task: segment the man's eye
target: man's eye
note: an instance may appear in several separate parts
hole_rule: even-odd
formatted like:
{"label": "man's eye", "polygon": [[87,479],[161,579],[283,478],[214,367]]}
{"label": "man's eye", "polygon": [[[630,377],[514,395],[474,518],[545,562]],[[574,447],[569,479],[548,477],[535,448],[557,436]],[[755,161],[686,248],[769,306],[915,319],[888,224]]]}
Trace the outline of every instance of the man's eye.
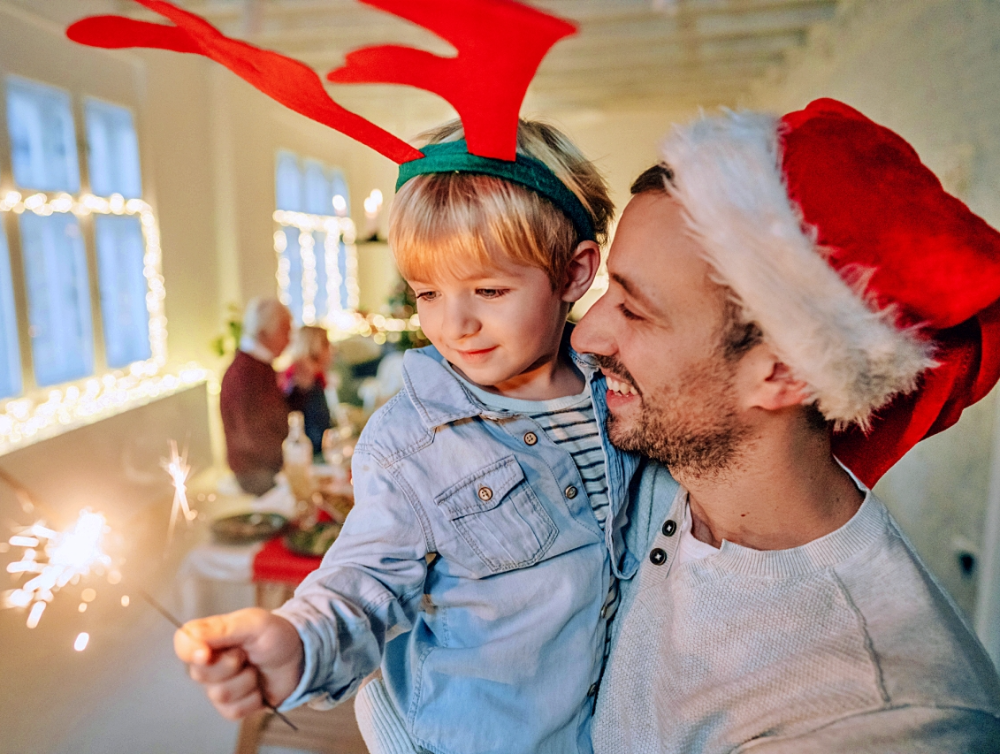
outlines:
{"label": "man's eye", "polygon": [[508,289],[479,288],[481,289],[477,289],[476,293],[481,296],[488,299],[501,297],[507,293]]}
{"label": "man's eye", "polygon": [[633,321],[640,320],[643,318],[629,310],[624,304],[619,304],[618,308],[625,319]]}

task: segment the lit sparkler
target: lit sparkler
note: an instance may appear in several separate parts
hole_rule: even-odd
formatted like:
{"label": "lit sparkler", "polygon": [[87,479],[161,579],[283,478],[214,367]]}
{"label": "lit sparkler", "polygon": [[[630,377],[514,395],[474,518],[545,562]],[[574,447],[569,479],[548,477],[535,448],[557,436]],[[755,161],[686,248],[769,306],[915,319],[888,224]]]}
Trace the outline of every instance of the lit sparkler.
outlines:
{"label": "lit sparkler", "polygon": [[112,559],[102,550],[104,534],[109,530],[103,515],[85,508],[71,527],[63,532],[56,531],[39,522],[8,539],[10,545],[24,548],[21,559],[8,564],[6,571],[16,577],[23,574],[33,576],[21,586],[2,595],[4,607],[30,608],[26,625],[31,629],[37,626],[47,606],[54,598],[55,593],[68,584],[77,582],[95,569],[110,568]]}
{"label": "lit sparkler", "polygon": [[170,521],[168,529],[168,544],[172,541],[178,517],[182,514],[185,521],[189,524],[197,515],[197,511],[192,511],[188,503],[186,483],[192,469],[187,460],[187,450],[183,454],[179,453],[176,441],[170,440],[170,446],[171,454],[169,459],[161,459],[161,466],[166,470],[172,481],[174,488],[174,493]]}

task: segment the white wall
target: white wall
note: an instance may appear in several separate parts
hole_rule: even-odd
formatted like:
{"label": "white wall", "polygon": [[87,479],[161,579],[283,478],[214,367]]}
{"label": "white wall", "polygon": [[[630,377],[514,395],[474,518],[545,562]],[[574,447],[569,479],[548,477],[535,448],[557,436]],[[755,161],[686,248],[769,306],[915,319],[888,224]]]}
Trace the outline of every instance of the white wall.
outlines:
{"label": "white wall", "polygon": [[[941,177],[945,185],[994,226],[1000,226],[1000,84],[1000,3],[983,0],[873,0],[846,3],[836,20],[812,34],[809,46],[794,57],[788,69],[760,86],[749,101],[752,106],[781,113],[801,107],[818,96],[839,98],[902,135],[913,144],[927,165]],[[954,549],[959,540],[981,543],[990,478],[996,393],[967,411],[957,426],[921,444],[897,465],[877,487],[927,563],[969,615],[976,604],[976,579],[962,576]]]}

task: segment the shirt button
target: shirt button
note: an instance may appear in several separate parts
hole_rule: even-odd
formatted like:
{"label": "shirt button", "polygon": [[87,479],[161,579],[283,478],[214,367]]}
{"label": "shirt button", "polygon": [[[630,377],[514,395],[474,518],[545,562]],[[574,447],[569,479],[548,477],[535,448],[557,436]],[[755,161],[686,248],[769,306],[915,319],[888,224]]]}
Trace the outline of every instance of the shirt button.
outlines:
{"label": "shirt button", "polygon": [[676,530],[676,525],[675,521],[671,520],[666,520],[661,528],[662,534],[668,537],[672,536]]}
{"label": "shirt button", "polygon": [[485,502],[491,500],[493,496],[493,492],[488,486],[483,486],[478,489],[478,496],[481,500]]}
{"label": "shirt button", "polygon": [[577,488],[573,485],[569,485],[565,490],[565,495],[568,499],[572,500],[577,496],[578,492]]}
{"label": "shirt button", "polygon": [[534,445],[539,441],[537,436],[534,432],[528,431],[530,432],[525,433],[523,437],[524,443],[530,446]]}
{"label": "shirt button", "polygon": [[650,552],[649,559],[651,563],[658,566],[664,564],[667,559],[667,554],[662,548],[655,548]]}
{"label": "shirt button", "polygon": [[600,614],[600,618],[604,619],[606,618],[609,611],[609,606],[606,605],[601,609]]}
{"label": "shirt button", "polygon": [[597,693],[598,689],[598,685],[595,683],[589,687],[587,694],[588,697],[594,697]]}

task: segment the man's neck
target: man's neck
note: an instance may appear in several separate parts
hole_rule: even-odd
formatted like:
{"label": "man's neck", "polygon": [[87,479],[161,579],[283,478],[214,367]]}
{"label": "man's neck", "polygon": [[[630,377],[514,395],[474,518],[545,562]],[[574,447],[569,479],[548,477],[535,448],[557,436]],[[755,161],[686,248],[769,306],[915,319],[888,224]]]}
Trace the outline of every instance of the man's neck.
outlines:
{"label": "man's neck", "polygon": [[698,539],[717,547],[725,540],[757,550],[779,550],[797,547],[819,538],[843,526],[856,512],[863,501],[863,495],[849,475],[832,457],[828,435],[807,430],[791,431],[755,438],[744,446],[738,459],[722,474],[689,479],[682,471],[676,476],[688,491],[692,517],[692,533]]}

